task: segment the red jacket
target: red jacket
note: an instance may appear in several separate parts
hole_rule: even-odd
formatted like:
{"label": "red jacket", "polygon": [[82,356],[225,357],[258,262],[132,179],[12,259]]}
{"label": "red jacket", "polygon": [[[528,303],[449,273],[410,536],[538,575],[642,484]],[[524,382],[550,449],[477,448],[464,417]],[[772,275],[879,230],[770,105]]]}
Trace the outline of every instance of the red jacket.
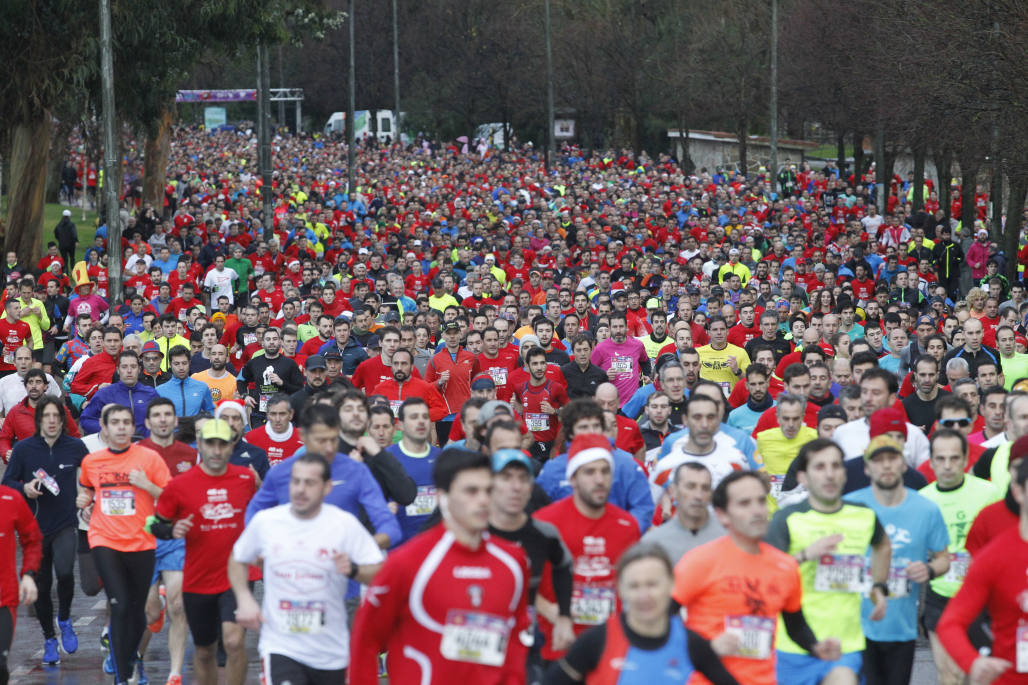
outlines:
{"label": "red jacket", "polygon": [[476,355],[460,347],[455,360],[451,357],[449,350],[445,347],[433,356],[426,368],[425,380],[430,383],[435,383],[444,371],[449,371],[450,375],[447,383],[440,389],[447,406],[447,415],[459,413],[463,405],[470,397],[470,386],[471,380],[479,371],[479,364]]}
{"label": "red jacket", "polygon": [[[450,413],[445,400],[434,385],[418,378],[411,378],[403,383],[402,386],[392,379],[380,381],[368,395],[384,395],[389,401],[395,415],[398,415],[398,408],[403,401],[413,397],[419,397],[425,400],[429,408],[429,419],[434,422],[442,420]],[[447,436],[438,436],[441,443]],[[460,422],[455,420],[455,424]]]}
{"label": "red jacket", "polygon": [[[37,432],[34,419],[35,409],[28,406],[28,398],[26,397],[9,411],[0,430],[0,457],[6,463],[14,441],[24,439],[32,436]],[[68,407],[64,405],[65,411],[65,427],[64,432],[69,436],[77,438],[81,437],[79,429]]]}
{"label": "red jacket", "polygon": [[[42,556],[42,533],[26,502],[24,494],[6,486],[0,486],[0,606],[17,608],[18,604],[20,578],[26,571],[38,571]],[[16,561],[16,547],[19,540],[23,551],[21,573],[18,572]]]}
{"label": "red jacket", "polygon": [[102,350],[100,353],[86,360],[71,383],[71,392],[91,399],[98,389],[100,384],[112,382],[117,369],[117,357],[113,357]]}

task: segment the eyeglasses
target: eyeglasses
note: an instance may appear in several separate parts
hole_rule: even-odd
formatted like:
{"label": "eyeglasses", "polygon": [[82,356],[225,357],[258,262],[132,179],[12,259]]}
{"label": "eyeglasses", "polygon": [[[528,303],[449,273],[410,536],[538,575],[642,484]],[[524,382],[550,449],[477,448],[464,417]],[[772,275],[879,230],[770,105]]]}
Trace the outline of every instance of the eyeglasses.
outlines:
{"label": "eyeglasses", "polygon": [[939,419],[938,423],[943,426],[948,428],[961,427],[968,427],[973,421],[969,418],[961,418],[959,419]]}

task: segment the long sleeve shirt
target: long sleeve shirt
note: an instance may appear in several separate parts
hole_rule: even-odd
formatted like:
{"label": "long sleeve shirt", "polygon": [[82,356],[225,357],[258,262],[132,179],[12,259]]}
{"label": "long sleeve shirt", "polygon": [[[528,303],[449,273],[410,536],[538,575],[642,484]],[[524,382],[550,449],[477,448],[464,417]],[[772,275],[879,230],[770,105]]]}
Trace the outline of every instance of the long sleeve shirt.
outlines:
{"label": "long sleeve shirt", "polygon": [[[22,494],[11,488],[0,485],[0,606],[16,608],[19,603],[19,594],[18,590],[21,576],[28,572],[38,571],[42,556],[42,533]],[[23,549],[21,572],[18,573],[16,547],[19,541]]]}
{"label": "long sleeve shirt", "polygon": [[182,417],[193,416],[202,411],[213,413],[215,408],[210,388],[207,384],[190,377],[182,379],[172,377],[156,388],[157,395],[172,401],[177,415]]}

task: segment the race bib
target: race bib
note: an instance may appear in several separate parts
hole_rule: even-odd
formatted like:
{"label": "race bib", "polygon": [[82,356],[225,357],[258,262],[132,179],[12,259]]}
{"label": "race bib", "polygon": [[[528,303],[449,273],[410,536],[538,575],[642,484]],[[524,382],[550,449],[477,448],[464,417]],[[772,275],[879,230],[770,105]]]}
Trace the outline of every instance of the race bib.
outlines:
{"label": "race bib", "polygon": [[257,340],[256,333],[245,333],[243,336],[243,343],[245,347],[256,342]]}
{"label": "race bib", "polygon": [[614,356],[611,362],[611,368],[620,374],[631,374],[633,369],[633,361],[631,357],[623,356]]}
{"label": "race bib", "polygon": [[573,590],[571,608],[571,614],[573,622],[580,625],[598,625],[604,623],[614,610],[616,598],[614,588],[610,586],[590,586],[582,585],[575,583]]}
{"label": "race bib", "polygon": [[889,573],[887,584],[889,591],[889,598],[907,597],[910,593],[910,582],[906,568],[906,563],[902,567],[898,566],[891,566]]}
{"label": "race bib", "polygon": [[268,408],[269,396],[265,394],[261,394],[259,397],[258,407],[258,411],[262,413],[266,413]]}
{"label": "race bib", "polygon": [[426,516],[431,514],[435,509],[437,505],[437,489],[433,486],[419,486],[415,500],[404,508],[407,516]]}
{"label": "race bib", "polygon": [[780,475],[770,474],[770,496],[777,501],[780,499],[785,478],[785,475]]}
{"label": "race bib", "polygon": [[105,515],[112,516],[127,516],[134,515],[136,511],[135,504],[135,492],[131,489],[124,490],[103,490],[101,494],[101,510]]}
{"label": "race bib", "polygon": [[839,555],[825,554],[820,557],[816,571],[814,587],[815,591],[828,592],[859,593],[864,591],[865,587],[864,571],[865,567],[865,558],[861,555]]}
{"label": "race bib", "polygon": [[1016,671],[1019,673],[1028,673],[1028,626],[1018,626],[1016,633]]}
{"label": "race bib", "polygon": [[394,417],[399,417],[399,412],[400,407],[403,403],[403,400],[390,400],[390,407],[393,413]]}
{"label": "race bib", "polygon": [[183,308],[179,310],[178,315],[179,320],[183,322],[187,320],[187,316],[188,312],[186,308]]}
{"label": "race bib", "polygon": [[942,577],[946,580],[952,582],[962,583],[966,576],[971,559],[970,554],[966,552],[957,552],[951,554],[951,561],[949,571]]}
{"label": "race bib", "polygon": [[490,367],[489,373],[495,385],[499,386],[502,385],[506,385],[508,370],[503,367]]}
{"label": "race bib", "polygon": [[15,351],[5,350],[4,351],[4,363],[13,365],[15,360]]}
{"label": "race bib", "polygon": [[315,634],[320,633],[325,623],[325,601],[305,601],[279,600],[278,614],[282,629],[290,633],[309,634]]}
{"label": "race bib", "polygon": [[443,657],[450,660],[493,666],[502,666],[506,659],[506,651],[512,623],[495,615],[459,610],[450,610],[447,615],[440,650]]}
{"label": "race bib", "polygon": [[750,659],[766,659],[770,658],[776,623],[775,619],[765,617],[749,615],[725,616],[725,632],[736,635],[740,641],[739,657]]}
{"label": "race bib", "polygon": [[526,426],[530,432],[542,432],[549,429],[549,415],[544,413],[525,413]]}

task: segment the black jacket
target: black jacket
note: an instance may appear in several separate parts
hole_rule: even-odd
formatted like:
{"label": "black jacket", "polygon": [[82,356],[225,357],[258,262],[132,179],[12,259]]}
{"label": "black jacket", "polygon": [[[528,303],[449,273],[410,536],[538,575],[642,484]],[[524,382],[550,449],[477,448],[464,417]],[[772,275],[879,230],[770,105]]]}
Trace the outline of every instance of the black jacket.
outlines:
{"label": "black jacket", "polygon": [[580,368],[576,362],[572,361],[560,367],[567,384],[567,392],[570,399],[576,399],[582,397],[594,397],[598,385],[609,381],[608,376],[601,368],[591,363],[584,372]]}
{"label": "black jacket", "polygon": [[24,484],[34,479],[34,471],[42,469],[55,480],[60,491],[54,496],[46,487],[42,487],[42,494],[33,500],[26,499],[35,516],[44,536],[52,534],[70,526],[77,526],[77,508],[75,502],[77,494],[77,470],[88,450],[82,440],[62,434],[51,448],[42,437],[33,436],[17,442],[12,451],[10,461],[4,474],[2,484],[15,489],[24,495]]}
{"label": "black jacket", "polygon": [[65,250],[73,250],[78,242],[77,229],[75,225],[69,217],[63,216],[55,228],[54,234],[59,247]]}

